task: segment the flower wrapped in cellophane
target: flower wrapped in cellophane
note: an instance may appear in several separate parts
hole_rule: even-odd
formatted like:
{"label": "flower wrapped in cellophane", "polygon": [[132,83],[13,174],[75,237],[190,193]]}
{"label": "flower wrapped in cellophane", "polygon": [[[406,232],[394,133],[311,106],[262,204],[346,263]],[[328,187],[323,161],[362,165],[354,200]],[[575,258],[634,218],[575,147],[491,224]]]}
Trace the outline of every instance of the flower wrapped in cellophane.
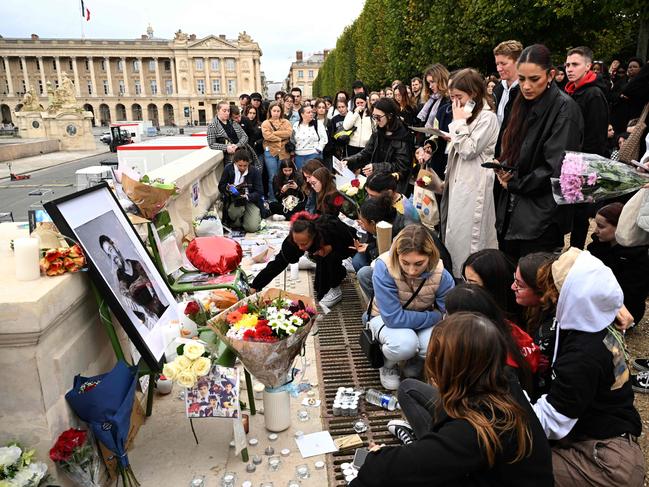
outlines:
{"label": "flower wrapped in cellophane", "polygon": [[83,487],[99,487],[102,483],[100,478],[101,466],[101,461],[92,441],[92,436],[89,430],[71,428],[63,432],[58,438],[55,444],[50,451],[50,459],[58,465],[72,480],[77,485]]}
{"label": "flower wrapped in cellophane", "polygon": [[560,177],[551,179],[553,195],[557,204],[590,203],[613,198],[636,191],[649,183],[649,177],[639,173],[633,167],[626,164],[608,159],[598,155],[578,152],[566,152],[563,162]]}
{"label": "flower wrapped in cellophane", "polygon": [[311,298],[272,288],[248,297],[211,319],[208,324],[223,342],[227,344],[241,360],[248,371],[266,386],[275,388],[285,384],[294,359],[300,351],[313,325],[316,314],[315,306]]}
{"label": "flower wrapped in cellophane", "polygon": [[338,190],[353,200],[359,207],[364,201],[366,197],[366,192],[364,188],[366,180],[367,179],[361,176],[348,182],[346,182],[337,188]]}

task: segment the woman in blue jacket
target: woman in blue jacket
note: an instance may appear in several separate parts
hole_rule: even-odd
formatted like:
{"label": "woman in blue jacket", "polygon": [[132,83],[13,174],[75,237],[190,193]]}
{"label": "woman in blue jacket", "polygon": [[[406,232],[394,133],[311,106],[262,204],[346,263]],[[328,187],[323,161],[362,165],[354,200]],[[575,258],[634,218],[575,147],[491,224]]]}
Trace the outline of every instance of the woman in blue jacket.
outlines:
{"label": "woman in blue jacket", "polygon": [[[446,294],[454,285],[454,280],[442,263],[439,252],[428,230],[423,225],[409,225],[401,231],[392,244],[390,251],[377,258],[372,279],[375,297],[372,306],[369,324],[374,336],[382,345],[382,350],[385,360],[384,366],[380,370],[380,380],[384,388],[395,391],[400,383],[400,373],[407,377],[419,377],[423,368],[423,363],[433,326],[442,319],[445,309],[444,298]],[[399,362],[404,362],[402,370],[398,367]]]}

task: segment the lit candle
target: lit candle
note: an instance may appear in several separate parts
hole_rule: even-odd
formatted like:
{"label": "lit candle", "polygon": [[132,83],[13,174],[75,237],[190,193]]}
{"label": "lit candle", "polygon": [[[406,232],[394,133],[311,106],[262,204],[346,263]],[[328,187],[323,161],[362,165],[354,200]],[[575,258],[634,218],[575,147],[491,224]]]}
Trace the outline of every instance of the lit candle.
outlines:
{"label": "lit candle", "polygon": [[40,278],[39,255],[39,239],[26,237],[24,238],[18,238],[14,240],[14,250],[16,273],[16,279],[20,281],[30,281]]}

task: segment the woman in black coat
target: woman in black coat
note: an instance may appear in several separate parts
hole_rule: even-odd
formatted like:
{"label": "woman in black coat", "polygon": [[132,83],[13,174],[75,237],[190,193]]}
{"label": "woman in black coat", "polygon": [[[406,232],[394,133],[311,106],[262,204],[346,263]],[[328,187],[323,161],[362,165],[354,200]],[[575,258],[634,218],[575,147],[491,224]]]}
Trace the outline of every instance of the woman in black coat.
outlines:
{"label": "woman in black coat", "polygon": [[497,230],[501,249],[516,259],[526,254],[538,251],[552,251],[563,246],[563,236],[571,228],[572,214],[569,206],[558,207],[553,198],[550,178],[559,177],[565,151],[580,149],[583,138],[583,119],[578,105],[552,82],[554,73],[548,48],[537,43],[526,48],[518,59],[517,66],[519,74],[521,96],[516,99],[509,122],[503,137],[502,153],[499,158],[503,165],[511,167],[511,171],[497,170],[498,180],[503,189],[496,204]]}
{"label": "woman in black coat", "polygon": [[633,317],[636,324],[641,321],[645,312],[645,303],[649,290],[649,246],[625,247],[616,242],[615,234],[620,215],[624,206],[620,201],[605,206],[598,211],[595,219],[596,227],[591,242],[586,249],[612,270],[624,294],[624,304]]}
{"label": "woman in black coat", "polygon": [[387,172],[395,174],[397,178],[399,192],[404,193],[408,190],[408,185],[412,167],[412,153],[411,134],[398,116],[399,109],[394,99],[382,98],[377,101],[373,108],[372,115],[377,127],[363,150],[343,161],[353,171],[362,170],[363,174],[368,177],[374,172]]}

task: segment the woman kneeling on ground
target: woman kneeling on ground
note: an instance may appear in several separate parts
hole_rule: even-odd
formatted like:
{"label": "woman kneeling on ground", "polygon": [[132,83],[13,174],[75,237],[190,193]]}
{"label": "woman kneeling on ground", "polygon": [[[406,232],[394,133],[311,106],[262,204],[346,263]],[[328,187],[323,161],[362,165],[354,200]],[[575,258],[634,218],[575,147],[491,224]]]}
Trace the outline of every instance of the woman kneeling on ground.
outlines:
{"label": "woman kneeling on ground", "polygon": [[266,286],[290,264],[297,263],[302,255],[307,252],[316,261],[315,280],[314,284],[317,300],[326,307],[331,307],[340,302],[343,297],[340,284],[346,275],[346,270],[342,263],[345,259],[354,255],[353,244],[354,230],[349,227],[336,217],[329,215],[313,215],[307,212],[300,212],[292,216],[291,223],[291,229],[289,234],[282,244],[281,250],[275,257],[255,278],[251,285],[251,292],[255,292]]}
{"label": "woman kneeling on ground", "polygon": [[507,349],[502,333],[484,316],[470,313],[457,313],[434,326],[426,357],[426,374],[431,385],[423,384],[429,403],[435,405],[432,417],[429,409],[417,403],[401,405],[408,418],[420,417],[429,422],[430,428],[409,445],[396,447],[373,446],[357,478],[351,482],[350,487],[419,486],[443,485],[456,487],[484,485],[545,487],[553,485],[550,449],[542,429],[517,381],[505,372]]}
{"label": "woman kneeling on ground", "polygon": [[[440,255],[428,230],[421,225],[409,225],[402,230],[394,241],[389,252],[379,256],[376,261],[372,278],[375,297],[372,304],[369,325],[374,337],[381,343],[385,361],[384,366],[380,368],[380,379],[384,389],[395,390],[399,387],[401,371],[404,376],[418,378],[421,373],[429,339],[434,325],[440,321],[445,311],[444,299],[448,291],[454,287],[454,281],[449,272],[445,270]],[[399,362],[403,362],[404,366],[400,371]]]}

